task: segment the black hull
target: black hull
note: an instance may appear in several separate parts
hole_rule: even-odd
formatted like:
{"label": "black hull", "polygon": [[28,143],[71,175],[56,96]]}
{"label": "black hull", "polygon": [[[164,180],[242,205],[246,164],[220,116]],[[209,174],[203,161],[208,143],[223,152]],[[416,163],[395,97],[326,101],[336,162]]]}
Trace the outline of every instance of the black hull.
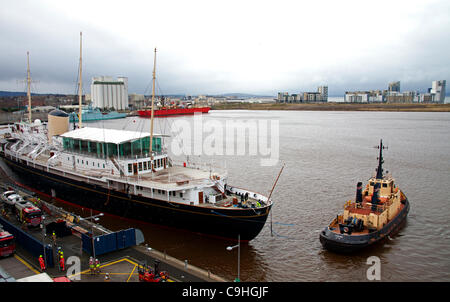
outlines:
{"label": "black hull", "polygon": [[384,227],[378,231],[364,235],[357,235],[337,234],[331,231],[328,227],[323,230],[320,235],[320,242],[325,249],[338,253],[355,253],[385,239],[388,235],[393,235],[398,232],[405,223],[410,206],[407,198],[405,201],[405,205],[401,212],[391,221]]}
{"label": "black hull", "polygon": [[236,240],[239,236],[244,241],[249,241],[255,238],[263,228],[268,216],[271,206],[255,209],[242,209],[212,208],[181,204],[130,194],[124,192],[109,190],[100,186],[77,181],[29,166],[25,164],[20,164],[13,160],[2,156],[4,161],[20,179],[21,184],[38,193],[42,193],[82,207],[89,208],[97,211],[159,225],[171,227],[208,235]]}

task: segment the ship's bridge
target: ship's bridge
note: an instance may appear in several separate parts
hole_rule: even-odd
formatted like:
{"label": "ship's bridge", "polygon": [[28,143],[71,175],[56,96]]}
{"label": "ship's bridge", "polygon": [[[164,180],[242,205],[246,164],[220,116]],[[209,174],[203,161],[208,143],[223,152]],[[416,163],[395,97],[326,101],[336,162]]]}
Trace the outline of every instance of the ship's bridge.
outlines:
{"label": "ship's bridge", "polygon": [[[64,151],[73,154],[73,158],[68,157],[69,165],[73,165],[76,168],[103,168],[110,169],[91,160],[92,167],[89,166],[89,159],[83,157],[93,158],[95,160],[110,160],[116,168],[120,174],[129,175],[133,175],[140,174],[151,171],[152,167],[149,160],[150,156],[150,134],[145,132],[141,132],[99,128],[85,127],[61,134]],[[153,170],[161,170],[168,166],[167,154],[162,151],[162,139],[168,135],[157,134],[153,134],[152,150],[154,162],[153,165]],[[84,167],[86,160],[88,166]],[[74,156],[83,156],[78,158]]]}
{"label": "ship's bridge", "polygon": [[376,183],[380,183],[380,191],[379,195],[382,196],[390,196],[394,191],[395,187],[394,183],[394,179],[389,175],[387,176],[386,176],[381,179],[377,179],[376,177],[372,177],[369,181],[367,185],[367,189],[368,195],[372,195],[374,191],[374,187]]}

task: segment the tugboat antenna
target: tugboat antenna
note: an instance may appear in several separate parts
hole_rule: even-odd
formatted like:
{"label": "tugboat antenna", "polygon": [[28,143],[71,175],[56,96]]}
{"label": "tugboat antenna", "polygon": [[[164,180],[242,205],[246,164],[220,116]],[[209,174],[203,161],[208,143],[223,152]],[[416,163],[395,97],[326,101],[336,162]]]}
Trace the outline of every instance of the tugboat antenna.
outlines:
{"label": "tugboat antenna", "polygon": [[379,160],[378,167],[376,170],[377,171],[376,178],[377,179],[382,179],[383,177],[383,172],[382,165],[384,162],[382,155],[382,151],[383,149],[387,149],[387,147],[383,146],[382,139],[380,139],[380,145],[375,148],[378,148],[380,150],[378,160]]}

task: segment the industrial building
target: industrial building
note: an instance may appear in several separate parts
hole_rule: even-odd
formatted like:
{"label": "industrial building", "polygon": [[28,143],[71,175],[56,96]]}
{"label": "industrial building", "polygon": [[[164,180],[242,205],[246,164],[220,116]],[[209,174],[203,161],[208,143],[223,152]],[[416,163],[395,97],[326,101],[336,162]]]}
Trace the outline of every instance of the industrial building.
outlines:
{"label": "industrial building", "polygon": [[102,108],[113,108],[116,110],[124,110],[128,109],[128,77],[118,77],[116,80],[109,76],[102,76],[100,77],[93,77],[91,85],[91,95],[92,103],[93,107]]}
{"label": "industrial building", "polygon": [[437,81],[432,81],[432,86],[430,92],[433,96],[434,94],[434,101],[440,103],[444,103],[445,99],[446,90],[445,88],[446,84],[446,80],[441,80]]}

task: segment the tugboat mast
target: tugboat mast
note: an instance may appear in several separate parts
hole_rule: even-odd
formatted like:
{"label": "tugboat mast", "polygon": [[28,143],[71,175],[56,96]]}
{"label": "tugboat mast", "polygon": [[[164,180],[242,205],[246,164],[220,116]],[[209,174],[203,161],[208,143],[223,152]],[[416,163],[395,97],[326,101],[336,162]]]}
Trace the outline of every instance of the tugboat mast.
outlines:
{"label": "tugboat mast", "polygon": [[381,138],[380,140],[380,144],[377,148],[381,149],[380,150],[378,160],[379,158],[378,168],[376,169],[377,173],[376,175],[376,179],[382,179],[383,177],[383,172],[382,165],[384,162],[382,155],[382,151],[385,147],[384,148]]}

